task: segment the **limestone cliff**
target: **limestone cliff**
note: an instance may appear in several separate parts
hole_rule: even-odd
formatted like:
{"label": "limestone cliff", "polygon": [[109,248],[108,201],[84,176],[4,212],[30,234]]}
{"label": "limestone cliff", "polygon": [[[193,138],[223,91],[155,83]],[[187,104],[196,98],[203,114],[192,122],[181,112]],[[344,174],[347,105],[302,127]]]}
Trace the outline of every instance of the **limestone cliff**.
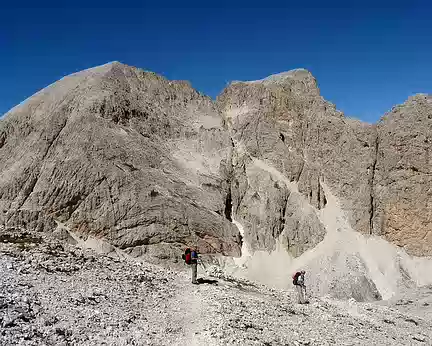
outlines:
{"label": "limestone cliff", "polygon": [[[235,209],[237,217],[247,224],[260,224],[260,237],[267,239],[259,242],[249,239],[257,248],[271,248],[275,238],[281,236],[291,253],[297,255],[321,241],[325,234],[325,229],[316,216],[316,210],[322,209],[326,204],[326,198],[321,184],[324,180],[343,202],[344,207],[354,228],[363,232],[370,232],[371,186],[373,172],[375,131],[372,126],[347,118],[332,105],[321,97],[315,80],[311,74],[304,70],[295,70],[258,81],[233,83],[221,94],[218,101],[227,117],[232,130],[232,135],[245,168],[237,174],[240,183],[232,187],[238,196]],[[275,175],[270,173],[268,169],[254,169],[256,160],[269,164],[287,183],[273,182]],[[294,186],[289,193],[286,189],[290,185]],[[250,232],[254,238],[256,232]],[[263,176],[268,176],[267,181]]]}
{"label": "limestone cliff", "polygon": [[[299,69],[251,82],[234,82],[225,89],[215,102],[194,90],[187,82],[169,81],[159,75],[117,63],[111,63],[66,77],[43,90],[10,111],[0,123],[0,217],[3,223],[41,230],[52,230],[59,221],[84,236],[89,234],[106,239],[136,257],[146,253],[165,258],[176,257],[184,245],[197,245],[202,252],[239,256],[242,241],[247,243],[251,251],[270,251],[280,244],[295,257],[321,242],[329,229],[320,216],[328,201],[327,188],[335,196],[351,228],[364,234],[380,235],[416,255],[432,255],[432,167],[430,160],[432,129],[432,100],[430,96],[418,95],[392,110],[375,126],[348,118],[320,96],[316,80],[308,71]],[[240,223],[244,229],[244,240],[231,220]]]}
{"label": "limestone cliff", "polygon": [[314,77],[307,70],[293,70],[258,81],[233,83],[218,97],[218,102],[228,121],[236,148],[237,157],[234,163],[235,178],[232,186],[235,217],[249,229],[248,240],[254,249],[271,249],[277,237],[294,256],[314,246],[323,239],[325,233],[323,225],[317,220],[315,212],[326,206],[326,196],[321,186],[324,181],[338,199],[345,214],[354,229],[363,233],[381,235],[415,255],[432,255],[432,192],[431,188],[432,166],[430,162],[432,127],[432,100],[430,96],[421,95],[413,97],[403,105],[395,108],[376,125],[371,125],[345,117],[335,107],[321,97]]}
{"label": "limestone cliff", "polygon": [[371,223],[375,234],[381,235],[391,242],[406,248],[410,253],[418,255],[432,255],[432,159],[431,155],[432,147],[432,96],[416,95],[400,106],[394,107],[392,111],[385,115],[377,125],[376,160],[372,194],[374,202],[371,217]]}
{"label": "limestone cliff", "polygon": [[111,243],[135,255],[146,253],[165,258],[176,257],[184,245],[196,245],[204,252],[238,255],[240,238],[237,229],[226,217],[226,202],[229,189],[224,176],[232,141],[223,126],[221,114],[210,98],[201,95],[184,82],[167,80],[155,74],[117,63],[111,63],[66,77],[38,93],[10,111],[0,123],[0,204],[3,222],[9,225],[20,225],[41,230],[53,230],[56,222],[61,222],[84,236],[88,234],[108,239]]}

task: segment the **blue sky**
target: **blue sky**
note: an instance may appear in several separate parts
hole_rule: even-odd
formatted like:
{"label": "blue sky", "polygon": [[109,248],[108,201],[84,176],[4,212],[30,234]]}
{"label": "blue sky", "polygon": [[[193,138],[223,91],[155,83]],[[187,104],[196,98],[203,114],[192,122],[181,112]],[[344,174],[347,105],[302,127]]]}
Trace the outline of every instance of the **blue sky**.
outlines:
{"label": "blue sky", "polygon": [[323,96],[348,115],[373,123],[394,105],[404,102],[408,96],[419,92],[432,93],[432,2],[428,1],[325,1],[260,1],[261,9],[251,1],[212,2],[184,2],[181,9],[178,2],[161,1],[115,2],[125,8],[114,8],[106,1],[100,3],[71,1],[63,8],[54,8],[48,3],[38,3],[40,8],[6,8],[3,1],[0,7],[0,115],[37,91],[67,74],[115,60],[160,73],[170,79],[188,79],[198,91],[215,97],[230,80],[250,80],[259,79],[271,74],[302,67],[310,70],[317,79]]}

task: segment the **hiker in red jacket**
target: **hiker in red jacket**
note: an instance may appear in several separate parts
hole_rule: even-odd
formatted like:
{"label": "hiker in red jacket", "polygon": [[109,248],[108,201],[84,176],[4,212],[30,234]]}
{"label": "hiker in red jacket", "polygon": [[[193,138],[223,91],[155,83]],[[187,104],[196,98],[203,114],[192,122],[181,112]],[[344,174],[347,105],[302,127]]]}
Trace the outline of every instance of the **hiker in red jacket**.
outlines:
{"label": "hiker in red jacket", "polygon": [[296,272],[293,276],[293,284],[296,288],[298,295],[298,300],[299,304],[305,304],[307,303],[306,298],[306,294],[305,277],[304,279],[305,271],[303,270],[299,272]]}
{"label": "hiker in red jacket", "polygon": [[182,257],[185,261],[185,263],[191,266],[192,274],[192,284],[198,284],[197,277],[198,252],[195,248],[189,249],[191,248],[187,248],[182,256]]}
{"label": "hiker in red jacket", "polygon": [[192,249],[191,254],[191,258],[192,276],[192,284],[198,284],[197,277],[197,271],[198,257],[198,253],[196,249]]}

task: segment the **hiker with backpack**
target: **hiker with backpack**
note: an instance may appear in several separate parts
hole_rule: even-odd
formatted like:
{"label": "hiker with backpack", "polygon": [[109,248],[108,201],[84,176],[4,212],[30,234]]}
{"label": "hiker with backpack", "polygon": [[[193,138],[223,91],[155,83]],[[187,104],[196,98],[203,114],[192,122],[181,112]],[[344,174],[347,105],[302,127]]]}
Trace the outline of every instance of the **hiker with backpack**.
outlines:
{"label": "hiker with backpack", "polygon": [[298,295],[298,300],[299,304],[306,304],[307,302],[306,298],[306,294],[305,277],[304,279],[305,271],[303,270],[299,271],[297,271],[293,276],[293,284],[296,288]]}
{"label": "hiker with backpack", "polygon": [[184,255],[182,257],[185,261],[185,263],[191,266],[192,274],[192,284],[198,284],[197,277],[198,254],[197,250],[188,248],[185,251]]}

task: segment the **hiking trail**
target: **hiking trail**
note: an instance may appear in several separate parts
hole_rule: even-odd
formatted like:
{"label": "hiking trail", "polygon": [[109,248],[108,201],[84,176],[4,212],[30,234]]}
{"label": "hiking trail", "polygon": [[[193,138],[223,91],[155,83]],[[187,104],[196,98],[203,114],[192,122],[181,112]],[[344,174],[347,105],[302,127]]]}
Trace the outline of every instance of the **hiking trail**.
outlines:
{"label": "hiking trail", "polygon": [[178,275],[174,283],[176,290],[176,295],[172,298],[168,304],[172,306],[172,323],[176,324],[180,331],[180,337],[173,340],[173,345],[182,345],[186,344],[191,345],[216,345],[208,334],[209,326],[211,322],[209,318],[212,315],[210,311],[211,307],[207,302],[206,296],[209,288],[207,284],[193,285],[190,281],[190,271]]}

